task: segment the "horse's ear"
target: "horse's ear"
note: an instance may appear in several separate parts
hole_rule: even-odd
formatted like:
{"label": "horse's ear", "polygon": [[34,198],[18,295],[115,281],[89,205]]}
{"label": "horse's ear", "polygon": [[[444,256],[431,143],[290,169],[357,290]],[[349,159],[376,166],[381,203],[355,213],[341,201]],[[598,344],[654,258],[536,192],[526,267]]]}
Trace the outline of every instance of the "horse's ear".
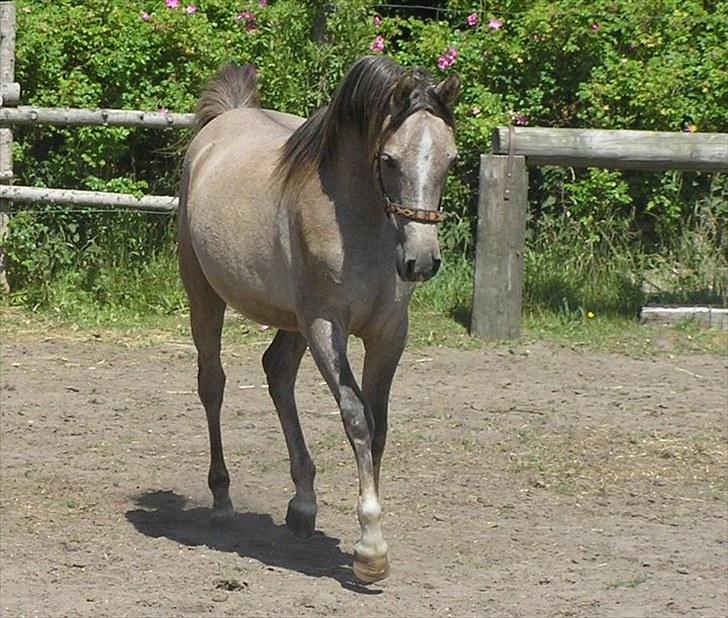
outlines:
{"label": "horse's ear", "polygon": [[461,79],[456,73],[452,73],[438,84],[435,89],[438,95],[441,99],[448,107],[452,107],[459,97],[461,90]]}
{"label": "horse's ear", "polygon": [[417,85],[417,77],[414,71],[408,70],[401,75],[396,84],[392,96],[392,101],[395,107],[399,109],[405,108],[408,103],[410,95]]}

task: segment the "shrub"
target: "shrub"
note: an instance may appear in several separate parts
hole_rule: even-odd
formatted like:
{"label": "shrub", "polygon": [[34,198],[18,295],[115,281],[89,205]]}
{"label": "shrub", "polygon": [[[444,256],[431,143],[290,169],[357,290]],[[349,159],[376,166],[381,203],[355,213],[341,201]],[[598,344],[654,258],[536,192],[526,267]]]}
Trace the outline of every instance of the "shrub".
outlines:
{"label": "shrub", "polygon": [[[396,8],[358,0],[336,2],[200,0],[189,14],[186,2],[169,9],[163,0],[132,0],[125,3],[19,0],[16,72],[24,104],[192,111],[203,83],[223,61],[251,61],[257,65],[264,106],[303,115],[324,104],[351,61],[366,53],[387,53],[405,65],[420,64],[440,78],[453,69],[461,74],[465,88],[456,110],[460,159],[449,183],[445,207],[457,215],[442,230],[445,250],[467,256],[472,253],[479,155],[489,149],[492,127],[510,123],[547,126],[676,130],[725,131],[728,126],[728,4],[705,0],[591,0],[576,4],[569,0],[502,0],[496,9],[477,10],[478,3],[462,0],[429,4],[442,10]],[[728,217],[726,176],[699,174],[644,174],[600,171],[542,169],[531,172],[531,231],[539,235],[554,222],[569,218],[567,241],[585,246],[595,255],[607,256],[604,241],[618,230],[628,249],[664,255],[675,246],[687,221],[705,231],[705,223],[696,220],[696,205],[710,201],[709,216],[723,223]],[[52,282],[70,272],[84,273],[74,279],[95,303],[117,302],[105,290],[109,267],[133,273],[152,258],[172,253],[170,221],[152,215],[83,213],[36,206],[13,219],[8,246],[12,283],[23,302],[47,303]],[[15,170],[22,184],[166,194],[175,192],[181,154],[187,137],[184,132],[99,128],[67,129],[45,127],[16,130]],[[726,245],[714,235],[707,243],[722,256]]]}

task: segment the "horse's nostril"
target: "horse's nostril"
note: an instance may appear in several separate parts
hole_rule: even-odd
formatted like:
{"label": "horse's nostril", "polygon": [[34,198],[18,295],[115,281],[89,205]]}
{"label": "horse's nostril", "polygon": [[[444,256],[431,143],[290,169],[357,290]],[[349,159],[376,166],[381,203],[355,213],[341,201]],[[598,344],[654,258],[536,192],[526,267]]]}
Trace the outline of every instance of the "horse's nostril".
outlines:
{"label": "horse's nostril", "polygon": [[441,259],[435,258],[433,258],[432,272],[432,276],[434,276],[438,271],[441,265]]}
{"label": "horse's nostril", "polygon": [[415,277],[416,260],[411,259],[406,261],[405,268],[406,276],[408,280],[413,280]]}

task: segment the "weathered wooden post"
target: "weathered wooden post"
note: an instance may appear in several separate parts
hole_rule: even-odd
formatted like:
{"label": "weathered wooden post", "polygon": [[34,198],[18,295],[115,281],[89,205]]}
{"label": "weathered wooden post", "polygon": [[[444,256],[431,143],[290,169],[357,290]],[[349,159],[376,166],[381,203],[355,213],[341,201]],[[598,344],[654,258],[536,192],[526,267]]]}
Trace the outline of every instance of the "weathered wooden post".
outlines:
{"label": "weathered wooden post", "polygon": [[[20,94],[20,88],[14,78],[15,52],[16,14],[14,2],[0,2],[0,107],[17,105]],[[12,131],[8,128],[0,128],[0,184],[11,184],[13,177],[12,144]],[[8,231],[9,213],[11,202],[5,199],[0,199],[0,291],[8,292],[9,288],[6,272],[5,239]]]}
{"label": "weathered wooden post", "polygon": [[481,155],[474,289],[470,333],[490,340],[505,340],[520,337],[522,303],[523,261],[526,225],[528,180],[525,157],[511,154],[507,155]]}

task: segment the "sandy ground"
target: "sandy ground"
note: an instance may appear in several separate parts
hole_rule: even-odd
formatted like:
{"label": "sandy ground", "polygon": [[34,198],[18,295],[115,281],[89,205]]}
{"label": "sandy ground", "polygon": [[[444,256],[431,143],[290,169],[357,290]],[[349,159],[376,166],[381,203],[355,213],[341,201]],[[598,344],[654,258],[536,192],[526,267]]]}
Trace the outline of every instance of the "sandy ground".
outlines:
{"label": "sandy ground", "polygon": [[[310,358],[305,358],[297,389],[303,425],[318,468],[319,517],[315,537],[301,541],[290,534],[282,521],[292,489],[283,438],[264,384],[259,345],[228,347],[223,355],[228,376],[223,431],[237,516],[224,527],[211,525],[206,481],[208,444],[204,416],[196,394],[194,349],[184,341],[141,347],[97,340],[71,341],[52,337],[6,339],[1,346],[1,468],[0,605],[2,616],[317,616],[322,615],[371,616],[728,616],[728,361],[724,356],[660,356],[641,359],[603,353],[580,352],[554,345],[477,350],[423,349],[406,352],[393,391],[389,440],[383,470],[384,527],[392,564],[391,578],[364,588],[351,575],[352,544],[357,540],[355,465],[334,404]],[[354,362],[360,367],[362,353],[355,345]]]}

